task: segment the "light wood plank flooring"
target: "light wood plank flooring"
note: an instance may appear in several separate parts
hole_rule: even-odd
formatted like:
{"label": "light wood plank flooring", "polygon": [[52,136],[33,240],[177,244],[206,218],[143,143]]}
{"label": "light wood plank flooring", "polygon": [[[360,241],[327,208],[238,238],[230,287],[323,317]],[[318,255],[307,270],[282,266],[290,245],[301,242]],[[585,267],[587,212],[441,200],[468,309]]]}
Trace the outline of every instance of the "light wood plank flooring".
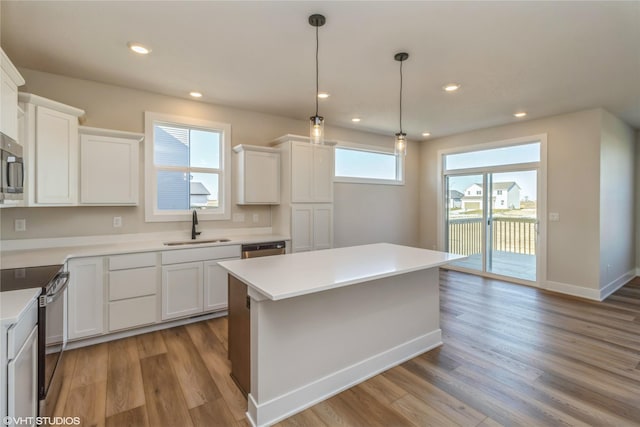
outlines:
{"label": "light wood plank flooring", "polygon": [[[281,422],[279,427],[350,426],[541,426],[545,425],[596,426],[640,426],[640,279],[636,279],[601,304],[564,297],[530,288],[444,270],[441,274],[441,313],[444,345],[390,370]],[[57,416],[80,416],[84,426],[249,426],[244,417],[246,402],[230,378],[227,357],[226,318],[220,318],[66,352],[64,367],[65,385],[56,412]]]}

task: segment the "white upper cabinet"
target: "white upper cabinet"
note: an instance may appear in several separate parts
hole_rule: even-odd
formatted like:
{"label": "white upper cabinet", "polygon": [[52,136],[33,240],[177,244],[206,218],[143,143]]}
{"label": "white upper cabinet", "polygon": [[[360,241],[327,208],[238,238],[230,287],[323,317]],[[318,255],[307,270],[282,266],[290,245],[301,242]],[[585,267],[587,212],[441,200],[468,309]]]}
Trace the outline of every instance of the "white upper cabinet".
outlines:
{"label": "white upper cabinet", "polygon": [[18,137],[18,87],[24,85],[25,81],[0,47],[0,63],[1,67],[0,74],[0,131],[6,135],[17,141]]}
{"label": "white upper cabinet", "polygon": [[20,93],[19,97],[24,110],[24,154],[27,174],[25,178],[25,201],[28,206],[61,206],[76,205],[78,201],[78,118],[83,115],[85,111],[32,94]]}
{"label": "white upper cabinet", "polygon": [[291,183],[292,187],[291,201],[294,203],[308,203],[333,202],[333,187],[332,183],[333,175],[333,147],[312,145],[305,142],[293,142],[291,152]]}
{"label": "white upper cabinet", "polygon": [[282,187],[291,191],[286,199],[292,203],[333,203],[333,195],[334,148],[332,144],[326,145],[316,145],[308,143],[308,138],[292,135],[286,135],[276,140],[271,144],[280,149],[283,163],[282,172],[282,180],[287,183]]}
{"label": "white upper cabinet", "polygon": [[138,193],[139,187],[139,143],[144,138],[142,134],[109,130],[80,126],[80,204],[95,205],[137,205],[139,201]]}
{"label": "white upper cabinet", "polygon": [[256,146],[238,145],[233,148],[235,155],[236,185],[237,187],[237,204],[242,205],[260,204],[267,205],[275,205],[280,203],[280,154],[278,150],[272,148]]}

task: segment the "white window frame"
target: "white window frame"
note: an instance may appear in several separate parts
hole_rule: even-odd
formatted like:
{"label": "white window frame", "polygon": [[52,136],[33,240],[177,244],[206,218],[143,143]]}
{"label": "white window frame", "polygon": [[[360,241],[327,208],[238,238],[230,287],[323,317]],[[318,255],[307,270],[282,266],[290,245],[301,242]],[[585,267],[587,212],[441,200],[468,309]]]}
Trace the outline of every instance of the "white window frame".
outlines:
{"label": "white window frame", "polygon": [[230,220],[231,214],[231,125],[227,124],[188,117],[151,112],[145,111],[145,222],[160,222],[191,221],[191,209],[185,210],[157,210],[157,193],[156,168],[154,162],[154,124],[158,123],[195,128],[207,131],[221,132],[221,146],[220,167],[217,171],[219,178],[219,201],[220,207],[215,209],[198,209],[198,220]]}
{"label": "white window frame", "polygon": [[[547,148],[547,133],[533,135],[464,146],[454,148],[438,150],[437,155],[438,160],[437,167],[437,249],[443,251],[445,247],[445,227],[444,220],[445,216],[444,189],[445,175],[466,175],[483,173],[488,167],[448,170],[445,166],[445,156],[452,154],[536,143],[540,143],[540,160],[536,162],[494,166],[489,167],[495,172],[506,172],[514,170],[537,169],[538,173],[537,187],[538,191],[538,220],[539,250],[537,258],[536,285],[540,287],[546,286],[547,280]],[[532,282],[511,277],[510,281],[527,285]],[[485,272],[484,277],[501,277]]]}
{"label": "white window frame", "polygon": [[[335,170],[335,163],[334,166],[334,182],[345,183],[365,184],[388,185],[404,185],[405,181],[404,182],[405,157],[401,155],[402,156],[396,156],[396,179],[382,179],[359,177],[345,177],[336,175]],[[394,151],[393,147],[389,148],[380,146],[343,141],[337,141],[335,148],[337,149],[341,148],[351,150],[394,155]]]}

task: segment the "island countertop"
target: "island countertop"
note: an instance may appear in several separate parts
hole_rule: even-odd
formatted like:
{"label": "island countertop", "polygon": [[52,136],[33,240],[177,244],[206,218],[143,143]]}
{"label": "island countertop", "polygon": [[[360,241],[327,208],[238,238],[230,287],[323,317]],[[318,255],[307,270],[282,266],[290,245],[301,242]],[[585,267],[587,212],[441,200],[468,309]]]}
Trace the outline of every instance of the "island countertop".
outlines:
{"label": "island countertop", "polygon": [[440,266],[465,257],[460,255],[386,243],[373,244],[283,255],[239,260],[223,261],[218,264],[240,280],[272,300],[280,300],[411,272]]}

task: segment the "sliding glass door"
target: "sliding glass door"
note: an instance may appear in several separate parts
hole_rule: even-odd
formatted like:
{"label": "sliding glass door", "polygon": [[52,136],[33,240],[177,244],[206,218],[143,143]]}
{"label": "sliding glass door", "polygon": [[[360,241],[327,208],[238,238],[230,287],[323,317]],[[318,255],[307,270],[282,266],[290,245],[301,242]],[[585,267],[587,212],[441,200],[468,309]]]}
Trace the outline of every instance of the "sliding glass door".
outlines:
{"label": "sliding glass door", "polygon": [[506,277],[529,282],[537,282],[538,278],[539,216],[538,202],[539,196],[539,143],[509,147],[511,151],[496,153],[496,149],[444,155],[444,235],[445,251],[465,255],[466,259],[450,264],[455,268],[466,271]]}

